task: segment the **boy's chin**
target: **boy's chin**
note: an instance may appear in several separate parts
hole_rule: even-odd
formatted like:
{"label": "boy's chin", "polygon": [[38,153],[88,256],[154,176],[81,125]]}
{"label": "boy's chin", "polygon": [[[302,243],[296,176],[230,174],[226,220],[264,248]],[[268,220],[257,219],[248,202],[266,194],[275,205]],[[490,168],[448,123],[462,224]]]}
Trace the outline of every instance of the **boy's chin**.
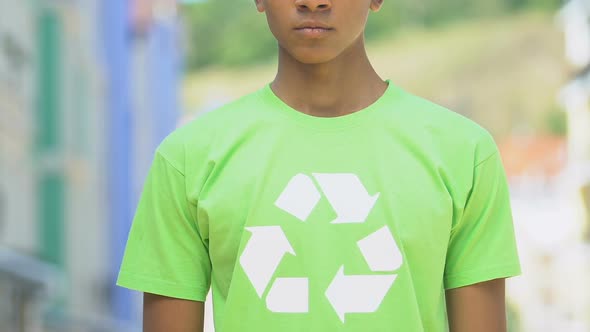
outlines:
{"label": "boy's chin", "polygon": [[317,65],[327,63],[333,60],[338,57],[339,53],[335,50],[326,48],[320,48],[316,47],[314,48],[301,47],[297,48],[293,48],[289,49],[284,48],[281,50],[290,57],[297,62],[308,65]]}
{"label": "boy's chin", "polygon": [[294,52],[290,55],[299,62],[304,64],[313,65],[329,63],[333,60],[338,57],[338,54],[334,52],[330,52],[326,51],[324,52],[316,50],[308,50],[304,51]]}

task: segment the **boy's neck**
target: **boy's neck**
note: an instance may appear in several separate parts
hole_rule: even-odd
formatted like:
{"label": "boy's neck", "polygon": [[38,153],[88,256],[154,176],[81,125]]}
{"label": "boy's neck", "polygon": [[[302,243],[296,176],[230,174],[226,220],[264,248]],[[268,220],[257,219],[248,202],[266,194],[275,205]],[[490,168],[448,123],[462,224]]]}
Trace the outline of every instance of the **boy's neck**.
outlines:
{"label": "boy's neck", "polygon": [[322,64],[305,64],[298,61],[283,49],[279,50],[279,66],[277,75],[271,86],[276,95],[290,106],[299,111],[313,116],[328,117],[342,116],[366,108],[382,96],[387,88],[387,84],[380,78],[371,65],[365,50],[363,37],[361,37],[354,45],[330,62]]}

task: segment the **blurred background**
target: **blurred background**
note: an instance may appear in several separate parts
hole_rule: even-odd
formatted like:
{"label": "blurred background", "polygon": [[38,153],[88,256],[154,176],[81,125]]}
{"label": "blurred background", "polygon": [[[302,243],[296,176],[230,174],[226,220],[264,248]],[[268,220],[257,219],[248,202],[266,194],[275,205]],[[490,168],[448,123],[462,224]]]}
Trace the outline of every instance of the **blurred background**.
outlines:
{"label": "blurred background", "polygon": [[[131,0],[0,0],[0,332],[43,331],[138,331],[140,327],[141,295],[114,286],[133,213],[154,151],[161,140],[176,127],[239,96],[257,90],[274,78],[276,45],[263,16],[257,13],[251,0],[215,1]],[[590,0],[387,0],[381,13],[371,15],[367,33],[369,54],[379,74],[401,87],[443,105],[482,124],[494,135],[501,151],[510,182],[516,228],[524,275],[508,282],[510,331],[590,331]],[[210,319],[207,331],[213,331]]]}

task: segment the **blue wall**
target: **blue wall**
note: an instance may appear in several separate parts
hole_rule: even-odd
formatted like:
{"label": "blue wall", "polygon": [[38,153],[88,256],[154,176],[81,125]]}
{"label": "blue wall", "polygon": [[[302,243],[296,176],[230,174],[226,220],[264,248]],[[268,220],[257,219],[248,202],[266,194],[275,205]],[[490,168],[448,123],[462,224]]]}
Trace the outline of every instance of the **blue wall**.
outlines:
{"label": "blue wall", "polygon": [[[134,179],[144,179],[144,174],[138,178],[135,173],[152,160],[133,160],[134,152],[134,115],[139,116],[132,108],[132,85],[135,83],[132,76],[132,63],[131,50],[133,38],[130,22],[130,2],[125,0],[103,0],[101,13],[102,45],[108,87],[107,118],[107,150],[108,194],[111,248],[110,261],[110,277],[112,282],[111,307],[115,318],[125,321],[133,321],[139,314],[134,310],[140,306],[133,301],[134,297],[131,291],[114,286],[119,269],[137,201],[134,191]],[[177,96],[180,75],[179,56],[176,21],[154,23],[148,32],[147,41],[149,100],[148,104],[151,127],[148,139],[152,150],[175,128],[179,113],[179,106]]]}
{"label": "blue wall", "polygon": [[132,295],[129,291],[114,286],[120,264],[132,218],[131,169],[132,142],[131,95],[129,28],[129,2],[125,0],[103,0],[101,10],[102,44],[104,52],[107,90],[107,132],[105,136],[107,140],[107,177],[108,187],[107,191],[109,210],[111,248],[110,261],[110,271],[109,275],[112,282],[111,307],[115,318],[128,321],[132,320],[135,315],[132,303]]}

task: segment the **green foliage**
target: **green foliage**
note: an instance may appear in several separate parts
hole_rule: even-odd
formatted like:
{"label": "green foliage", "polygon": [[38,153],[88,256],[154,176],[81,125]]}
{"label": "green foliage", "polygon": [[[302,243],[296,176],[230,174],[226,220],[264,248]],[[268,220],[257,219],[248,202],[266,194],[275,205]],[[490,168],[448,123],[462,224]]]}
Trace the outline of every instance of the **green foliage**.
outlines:
{"label": "green foliage", "polygon": [[567,116],[565,111],[556,106],[549,111],[546,115],[544,119],[544,129],[550,134],[558,136],[567,136]]}
{"label": "green foliage", "polygon": [[509,303],[508,301],[506,310],[507,314],[507,330],[510,332],[518,332],[522,331],[521,324],[521,320],[517,306],[510,302]]}
{"label": "green foliage", "polygon": [[188,33],[188,46],[187,63],[190,69],[196,69],[211,65],[233,66],[247,64],[266,60],[276,52],[276,42],[268,29],[265,17],[256,11],[253,1],[236,0],[230,5],[221,5],[215,0],[204,3],[183,7],[183,14]]}
{"label": "green foliage", "polygon": [[[182,12],[188,33],[188,46],[187,63],[189,71],[212,65],[227,66],[240,66],[265,61],[274,56],[276,52],[276,42],[268,29],[264,15],[257,12],[253,0],[233,0],[231,5],[222,5],[216,0],[183,6]],[[433,28],[454,20],[477,17],[492,16],[514,12],[527,8],[555,10],[562,0],[394,0],[386,0],[383,8],[380,12],[371,14],[366,31],[367,39],[371,40],[384,35],[391,35],[404,26],[420,25]]]}

